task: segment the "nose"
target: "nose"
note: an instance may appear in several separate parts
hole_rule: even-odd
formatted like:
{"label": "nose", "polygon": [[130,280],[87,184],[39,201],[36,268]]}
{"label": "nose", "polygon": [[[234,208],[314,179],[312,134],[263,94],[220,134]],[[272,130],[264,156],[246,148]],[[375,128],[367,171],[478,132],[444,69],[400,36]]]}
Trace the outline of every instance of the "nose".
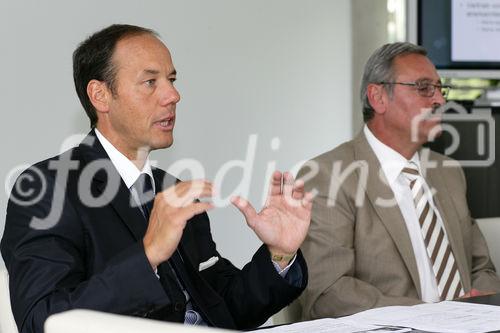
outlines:
{"label": "nose", "polygon": [[160,102],[161,106],[166,106],[170,104],[175,104],[179,102],[180,100],[180,95],[179,93],[171,81],[167,81],[167,82],[161,91]]}
{"label": "nose", "polygon": [[432,102],[433,104],[437,104],[442,105],[446,103],[446,100],[441,91],[441,89],[436,89],[433,96],[432,97]]}

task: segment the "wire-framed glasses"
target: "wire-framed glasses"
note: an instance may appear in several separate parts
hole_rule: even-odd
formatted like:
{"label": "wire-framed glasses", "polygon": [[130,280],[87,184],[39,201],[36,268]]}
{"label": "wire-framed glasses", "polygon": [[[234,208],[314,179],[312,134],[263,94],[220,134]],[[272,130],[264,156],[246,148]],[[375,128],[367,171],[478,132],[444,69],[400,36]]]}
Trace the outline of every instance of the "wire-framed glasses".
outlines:
{"label": "wire-framed glasses", "polygon": [[439,84],[435,84],[428,82],[424,81],[408,82],[392,82],[382,81],[377,84],[394,85],[402,85],[415,87],[419,95],[423,97],[433,97],[435,93],[436,89],[438,89],[443,97],[446,98],[452,86],[448,85]]}

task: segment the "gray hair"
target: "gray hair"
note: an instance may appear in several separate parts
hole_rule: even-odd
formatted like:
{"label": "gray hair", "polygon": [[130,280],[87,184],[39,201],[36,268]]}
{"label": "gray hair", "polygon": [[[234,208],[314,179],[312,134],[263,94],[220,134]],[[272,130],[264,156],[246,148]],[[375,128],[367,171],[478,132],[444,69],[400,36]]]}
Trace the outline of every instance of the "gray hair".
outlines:
{"label": "gray hair", "polygon": [[[373,117],[374,111],[368,100],[367,93],[367,88],[370,83],[389,82],[394,80],[394,74],[393,61],[398,56],[408,54],[418,54],[426,56],[427,52],[423,47],[407,42],[398,42],[394,43],[386,44],[376,50],[370,57],[365,65],[360,92],[360,97],[363,105],[362,109],[364,121],[365,123]],[[385,88],[390,96],[392,96],[393,89],[393,85],[385,85]]]}

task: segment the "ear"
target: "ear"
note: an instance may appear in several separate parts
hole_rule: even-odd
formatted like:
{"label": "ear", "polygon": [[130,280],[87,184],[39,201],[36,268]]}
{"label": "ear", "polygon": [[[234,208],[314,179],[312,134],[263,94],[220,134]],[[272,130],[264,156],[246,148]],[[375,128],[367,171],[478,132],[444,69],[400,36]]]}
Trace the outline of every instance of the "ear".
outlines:
{"label": "ear", "polygon": [[367,87],[367,95],[369,103],[377,114],[381,114],[385,113],[387,105],[387,93],[382,84],[376,84],[370,83]]}
{"label": "ear", "polygon": [[107,113],[109,110],[109,102],[111,97],[111,93],[105,82],[100,81],[93,79],[88,83],[87,88],[87,93],[89,97],[90,101],[98,113]]}

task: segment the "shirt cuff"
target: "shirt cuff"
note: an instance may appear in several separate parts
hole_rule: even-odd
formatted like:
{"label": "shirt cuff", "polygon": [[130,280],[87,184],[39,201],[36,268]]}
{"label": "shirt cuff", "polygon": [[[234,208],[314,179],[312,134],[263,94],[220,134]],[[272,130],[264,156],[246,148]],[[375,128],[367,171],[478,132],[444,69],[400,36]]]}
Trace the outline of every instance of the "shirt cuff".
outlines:
{"label": "shirt cuff", "polygon": [[281,269],[281,268],[277,262],[272,260],[273,265],[279,275],[283,278],[285,277],[288,272],[290,268],[294,263],[296,259],[297,255],[295,254],[291,261],[289,263],[285,268]]}

